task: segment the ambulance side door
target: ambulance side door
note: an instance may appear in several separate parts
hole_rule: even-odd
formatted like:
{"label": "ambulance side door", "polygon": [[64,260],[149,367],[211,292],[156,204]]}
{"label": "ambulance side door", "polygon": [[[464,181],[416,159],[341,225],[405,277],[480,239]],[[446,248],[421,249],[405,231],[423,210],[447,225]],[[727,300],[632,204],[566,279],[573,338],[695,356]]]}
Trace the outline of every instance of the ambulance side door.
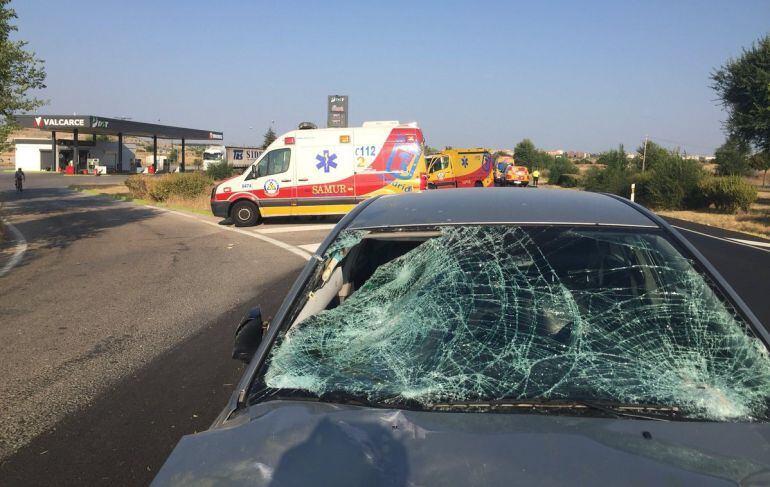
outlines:
{"label": "ambulance side door", "polygon": [[291,209],[296,199],[296,190],[294,182],[295,175],[296,157],[292,148],[286,147],[273,149],[263,155],[243,181],[242,188],[254,194],[259,200],[260,210],[264,216],[287,216],[291,214]]}
{"label": "ambulance side door", "polygon": [[465,161],[460,171],[463,175],[458,179],[458,187],[473,187],[475,184],[475,177],[482,167],[483,157],[483,153],[470,153],[462,155]]}
{"label": "ambulance side door", "polygon": [[351,204],[355,202],[354,177],[354,159],[353,146],[350,136],[346,139],[350,142],[341,143],[339,134],[325,134],[315,139],[312,144],[304,145],[300,148],[296,177],[297,185],[297,205],[295,214],[309,214],[334,212],[328,205]]}
{"label": "ambulance side door", "polygon": [[456,163],[455,157],[448,155],[442,155],[440,159],[436,164],[433,171],[436,173],[436,179],[435,186],[438,188],[456,187],[455,173],[452,165]]}

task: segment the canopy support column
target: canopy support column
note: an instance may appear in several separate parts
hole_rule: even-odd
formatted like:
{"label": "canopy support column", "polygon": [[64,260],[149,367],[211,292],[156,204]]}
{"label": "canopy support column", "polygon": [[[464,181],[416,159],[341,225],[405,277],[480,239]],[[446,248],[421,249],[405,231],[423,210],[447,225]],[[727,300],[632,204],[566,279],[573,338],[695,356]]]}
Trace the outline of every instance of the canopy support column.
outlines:
{"label": "canopy support column", "polygon": [[158,169],[157,160],[157,136],[153,134],[153,165],[154,171],[156,174]]}
{"label": "canopy support column", "polygon": [[72,158],[73,166],[73,173],[77,175],[79,168],[79,146],[78,129],[74,129],[73,134],[73,160]]}
{"label": "canopy support column", "polygon": [[180,172],[185,172],[185,140],[183,137],[181,140],[181,161]]}
{"label": "canopy support column", "polygon": [[123,168],[123,136],[122,132],[118,132],[118,158],[117,163],[116,172],[119,173],[123,171],[122,166]]}
{"label": "canopy support column", "polygon": [[53,161],[51,171],[54,172],[59,172],[58,155],[57,145],[56,132],[52,130],[52,147]]}

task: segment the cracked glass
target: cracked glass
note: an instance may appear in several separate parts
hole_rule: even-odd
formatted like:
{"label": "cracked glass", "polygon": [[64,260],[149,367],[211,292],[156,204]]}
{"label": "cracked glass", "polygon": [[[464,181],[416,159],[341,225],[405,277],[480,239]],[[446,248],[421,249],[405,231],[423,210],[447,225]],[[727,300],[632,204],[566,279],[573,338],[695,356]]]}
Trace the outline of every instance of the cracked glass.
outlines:
{"label": "cracked glass", "polygon": [[[349,257],[341,262],[355,291],[289,328],[273,346],[263,378],[266,388],[303,390],[316,395],[342,390],[390,405],[409,399],[427,407],[440,403],[504,400],[595,400],[676,407],[685,417],[718,421],[767,420],[770,391],[770,360],[767,349],[740,315],[716,293],[709,280],[660,233],[577,227],[458,226],[442,228],[438,236],[402,247],[360,232],[341,235],[330,253],[337,255],[345,248]],[[388,245],[396,245],[393,259],[376,265],[364,282],[355,283],[355,269],[384,254]],[[349,249],[361,245],[355,260]]]}

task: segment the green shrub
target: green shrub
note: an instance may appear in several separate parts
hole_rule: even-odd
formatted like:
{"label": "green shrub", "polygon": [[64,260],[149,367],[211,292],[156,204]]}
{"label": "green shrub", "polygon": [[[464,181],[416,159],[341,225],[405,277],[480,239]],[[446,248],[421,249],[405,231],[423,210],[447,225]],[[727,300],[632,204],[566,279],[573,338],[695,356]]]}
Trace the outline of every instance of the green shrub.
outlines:
{"label": "green shrub", "polygon": [[125,183],[134,197],[141,198],[147,198],[161,202],[167,200],[169,196],[173,195],[178,197],[191,199],[209,192],[213,183],[212,179],[205,175],[200,173],[176,173],[159,176],[131,176],[127,178]]}
{"label": "green shrub", "polygon": [[207,176],[213,180],[220,180],[225,179],[231,177],[234,173],[234,169],[226,160],[222,160],[222,161],[215,163],[210,164],[207,168],[206,171]]}
{"label": "green shrub", "polygon": [[557,185],[567,188],[572,188],[580,186],[581,179],[579,174],[562,174],[559,179]]}
{"label": "green shrub", "polygon": [[723,177],[708,177],[703,179],[697,187],[702,196],[705,206],[709,206],[713,205],[718,211],[729,213],[734,213],[738,210],[748,211],[750,207],[757,199],[757,190],[751,185],[739,176],[727,176]]}
{"label": "green shrub", "polygon": [[653,179],[654,175],[652,171],[646,171],[644,172],[635,172],[630,178],[630,183],[635,184],[635,201],[645,206],[651,207],[650,187],[650,181]]}
{"label": "green shrub", "polygon": [[661,209],[675,209],[696,208],[702,205],[698,189],[699,182],[704,178],[706,174],[699,163],[693,160],[687,160],[677,156],[672,156],[659,160],[652,170],[648,171],[649,175],[645,175],[644,187],[641,194],[642,196],[641,203],[652,208]]}
{"label": "green shrub", "polygon": [[[556,157],[549,170],[549,174],[548,179],[550,184],[555,184],[564,186],[564,176],[578,174],[579,170],[569,159],[562,157]],[[570,180],[567,184],[574,182],[574,180]]]}
{"label": "green shrub", "polygon": [[134,197],[143,199],[148,197],[147,177],[139,175],[130,175],[124,182],[130,192]]}
{"label": "green shrub", "polygon": [[677,154],[668,152],[657,160],[654,168],[643,173],[632,167],[624,167],[619,164],[612,165],[603,170],[597,167],[591,167],[583,177],[583,185],[587,190],[611,193],[630,198],[630,187],[632,183],[636,184],[635,201],[654,209],[674,209],[695,208],[703,206],[703,200],[698,189],[698,183],[707,175],[697,161],[683,159]]}
{"label": "green shrub", "polygon": [[630,195],[630,186],[633,174],[624,169],[615,167],[609,167],[605,169],[595,166],[587,171],[582,178],[584,189],[591,191],[604,192],[616,194],[628,198]]}

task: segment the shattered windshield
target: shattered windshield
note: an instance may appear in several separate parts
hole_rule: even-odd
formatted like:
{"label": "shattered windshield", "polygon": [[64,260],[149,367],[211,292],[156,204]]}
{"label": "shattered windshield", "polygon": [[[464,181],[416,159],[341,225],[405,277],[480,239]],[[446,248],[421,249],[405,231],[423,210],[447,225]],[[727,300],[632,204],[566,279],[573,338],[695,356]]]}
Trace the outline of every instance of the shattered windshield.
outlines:
{"label": "shattered windshield", "polygon": [[649,404],[675,407],[688,418],[714,420],[767,420],[770,374],[768,351],[737,312],[717,295],[701,273],[659,233],[652,231],[551,227],[459,226],[441,228],[434,236],[411,240],[378,238],[376,233],[344,232],[327,257],[327,268],[306,308],[274,344],[263,375],[264,390],[298,389],[315,395],[343,391],[389,405],[413,400],[427,408],[438,403],[504,400],[598,400],[629,404]]}

